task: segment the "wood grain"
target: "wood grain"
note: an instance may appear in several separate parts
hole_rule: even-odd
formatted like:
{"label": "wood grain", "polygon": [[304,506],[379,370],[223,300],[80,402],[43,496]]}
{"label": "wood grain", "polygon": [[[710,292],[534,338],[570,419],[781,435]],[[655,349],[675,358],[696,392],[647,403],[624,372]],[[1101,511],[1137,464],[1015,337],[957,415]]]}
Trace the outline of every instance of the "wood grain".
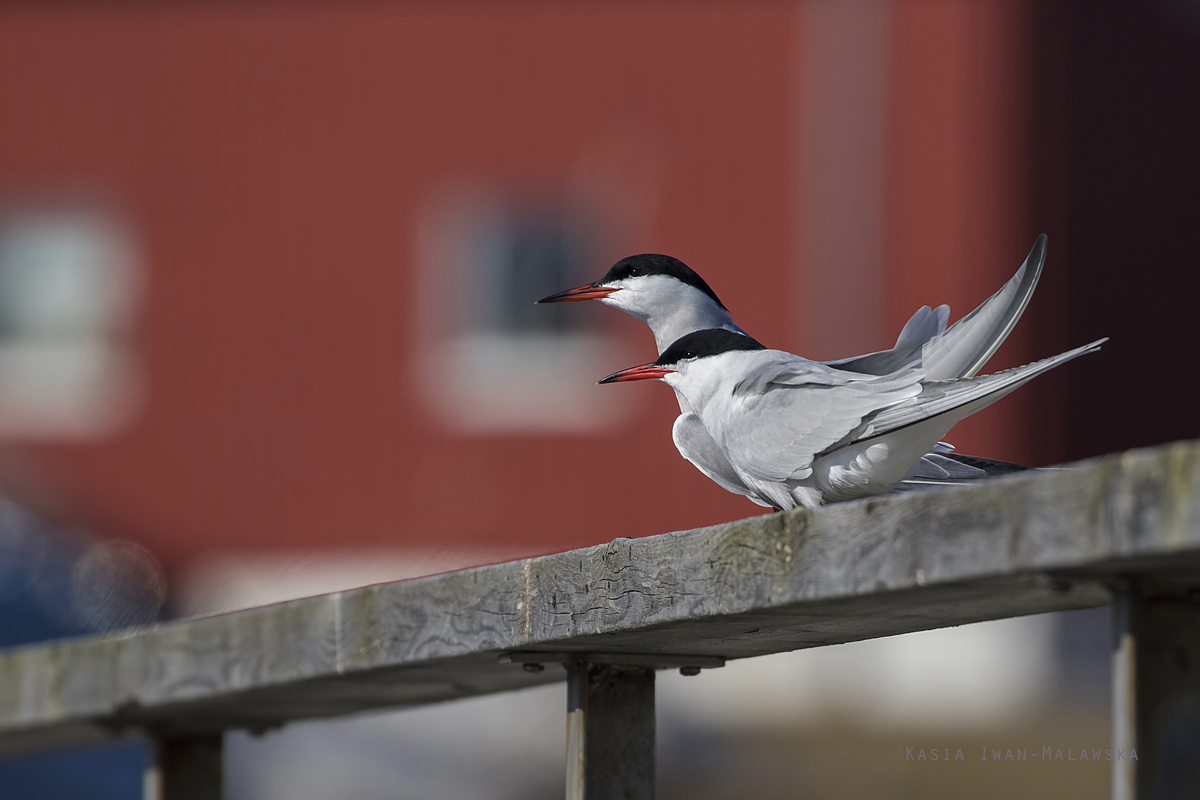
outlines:
{"label": "wood grain", "polygon": [[0,753],[59,747],[137,733],[194,734],[234,727],[264,729],[293,720],[490,693],[565,679],[564,669],[553,664],[537,675],[497,659],[507,650],[692,655],[739,658],[1005,617],[1107,604],[1109,582],[1142,574],[1200,584],[1200,445],[1186,442],[1105,457],[1066,469],[1021,474],[972,486],[868,500],[639,539],[616,538],[609,544],[538,558],[376,586],[212,617],[177,621],[114,636],[66,640],[0,652]]}

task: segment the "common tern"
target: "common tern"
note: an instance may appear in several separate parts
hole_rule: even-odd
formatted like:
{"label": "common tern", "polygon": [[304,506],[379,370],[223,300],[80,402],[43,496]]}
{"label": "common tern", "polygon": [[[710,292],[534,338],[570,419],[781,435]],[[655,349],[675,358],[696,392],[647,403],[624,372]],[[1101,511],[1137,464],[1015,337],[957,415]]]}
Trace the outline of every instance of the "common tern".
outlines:
{"label": "common tern", "polygon": [[[909,363],[919,352],[928,380],[974,376],[1008,336],[1027,305],[1039,279],[1045,259],[1047,236],[1040,235],[1020,269],[999,291],[948,329],[949,306],[922,307],[908,320],[892,349],[824,363],[837,369],[871,375],[886,375]],[[747,336],[706,281],[680,260],[661,254],[640,254],[619,260],[597,281],[541,298],[538,304],[597,300],[619,309],[644,322],[653,333],[659,355],[682,336],[699,330],[720,329]],[[688,401],[677,390],[676,395],[682,413],[673,427],[673,439],[685,458],[722,487],[763,504],[740,480],[697,417],[689,415]],[[1006,462],[954,453],[951,446],[939,442],[914,466],[901,488],[912,488],[931,483],[973,479],[1024,469]]]}
{"label": "common tern", "polygon": [[1106,338],[1032,364],[989,375],[931,381],[918,356],[890,374],[874,375],[853,372],[769,348],[749,337],[723,328],[690,332],[668,347],[656,361],[616,372],[599,383],[655,379],[664,381],[686,400],[690,409],[678,418],[695,417],[733,471],[741,488],[730,489],[783,512],[801,504],[807,508],[891,491],[958,421],[993,403],[1040,374],[1081,355],[1096,351]]}

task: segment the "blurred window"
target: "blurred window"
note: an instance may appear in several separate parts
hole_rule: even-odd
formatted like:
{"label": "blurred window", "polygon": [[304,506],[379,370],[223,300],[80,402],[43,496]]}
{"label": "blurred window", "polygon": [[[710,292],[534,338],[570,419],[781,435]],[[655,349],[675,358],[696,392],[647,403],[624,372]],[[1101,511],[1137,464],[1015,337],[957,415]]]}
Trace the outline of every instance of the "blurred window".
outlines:
{"label": "blurred window", "polygon": [[103,211],[74,207],[61,209],[33,208],[0,208],[0,439],[87,438],[109,432],[126,417],[134,381],[134,368],[125,346],[135,292],[136,260],[132,238],[117,218]]}
{"label": "blurred window", "polygon": [[423,227],[421,261],[426,290],[422,293],[423,333],[424,337],[421,382],[432,411],[453,428],[477,432],[512,430],[580,431],[606,427],[622,417],[627,406],[596,389],[594,381],[624,364],[620,340],[606,326],[604,310],[594,303],[534,305],[538,298],[597,279],[608,268],[600,254],[611,251],[606,218],[578,202],[517,192],[475,191],[456,193],[435,207]]}
{"label": "blurred window", "polygon": [[594,267],[595,234],[587,228],[586,221],[572,218],[560,206],[498,208],[499,213],[474,232],[474,242],[459,268],[465,270],[464,279],[471,281],[475,288],[463,296],[470,299],[460,307],[462,329],[495,336],[560,335],[595,328],[594,317],[585,309],[559,304],[538,307],[533,301],[556,290],[545,287],[567,288],[588,281],[589,266]]}

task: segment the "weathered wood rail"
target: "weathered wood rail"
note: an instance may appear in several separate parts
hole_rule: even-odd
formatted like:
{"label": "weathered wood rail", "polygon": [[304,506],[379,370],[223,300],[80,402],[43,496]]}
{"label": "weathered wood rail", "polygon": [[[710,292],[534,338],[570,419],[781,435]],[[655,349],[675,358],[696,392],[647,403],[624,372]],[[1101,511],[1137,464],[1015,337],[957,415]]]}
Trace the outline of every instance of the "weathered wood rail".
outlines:
{"label": "weathered wood rail", "polygon": [[1013,616],[1114,604],[1114,747],[1138,751],[1139,761],[1114,761],[1115,798],[1169,796],[1200,783],[1200,758],[1192,751],[1200,731],[1200,445],[1188,442],[1105,457],[1067,469],[1029,473],[962,487],[753,518],[711,528],[632,539],[560,554],[348,591],[221,615],[177,621],[114,636],[64,640],[0,652],[0,754],[54,748],[141,734],[155,741],[159,765],[147,778],[148,797],[212,799],[221,795],[221,732],[232,728],[267,729],[295,720],[486,694],[569,678],[568,797],[653,797],[654,668],[677,667],[690,671],[739,658]]}

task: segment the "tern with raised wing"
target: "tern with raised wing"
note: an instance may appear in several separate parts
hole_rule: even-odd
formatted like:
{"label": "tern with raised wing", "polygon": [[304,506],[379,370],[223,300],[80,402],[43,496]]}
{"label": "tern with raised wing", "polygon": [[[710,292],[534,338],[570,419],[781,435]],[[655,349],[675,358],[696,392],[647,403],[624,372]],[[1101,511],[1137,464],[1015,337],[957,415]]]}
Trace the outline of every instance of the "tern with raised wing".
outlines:
{"label": "tern with raised wing", "polygon": [[742,487],[731,490],[778,510],[807,507],[885,493],[892,490],[958,421],[1007,395],[1036,376],[1081,355],[1098,350],[1104,339],[1035,363],[989,375],[930,381],[919,356],[887,375],[857,373],[768,348],[748,336],[721,328],[691,332],[670,345],[654,362],[623,370],[604,378],[601,383],[656,379],[668,383],[687,403],[690,410],[679,417],[696,416]]}

